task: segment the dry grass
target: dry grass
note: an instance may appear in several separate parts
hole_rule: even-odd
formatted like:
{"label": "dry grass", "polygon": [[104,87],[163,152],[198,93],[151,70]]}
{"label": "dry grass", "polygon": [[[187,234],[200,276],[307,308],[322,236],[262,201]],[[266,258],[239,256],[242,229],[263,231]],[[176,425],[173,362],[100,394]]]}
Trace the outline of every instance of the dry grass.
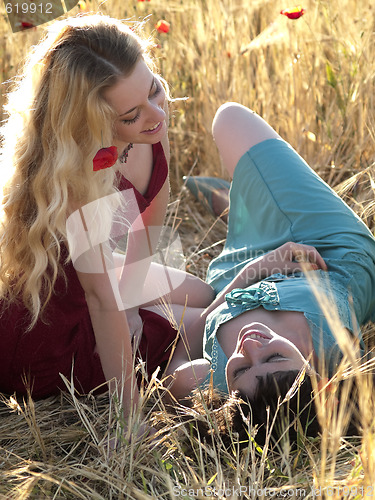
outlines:
{"label": "dry grass", "polygon": [[[213,219],[183,188],[182,176],[187,174],[224,175],[210,135],[211,121],[218,106],[224,101],[234,100],[251,107],[273,125],[306,159],[327,182],[338,190],[374,232],[375,228],[374,111],[375,60],[374,55],[374,8],[372,0],[305,0],[305,17],[293,22],[279,15],[280,9],[291,6],[276,0],[190,0],[180,1],[152,0],[148,2],[109,0],[100,5],[100,10],[116,17],[137,20],[147,17],[146,30],[151,33],[157,20],[165,17],[171,24],[170,34],[157,34],[155,51],[162,74],[170,82],[173,96],[190,98],[173,104],[170,133],[172,156],[171,168],[172,190],[170,216],[183,242],[188,270],[202,277],[211,258],[219,253],[225,234],[225,223]],[[233,448],[227,451],[218,442],[215,448],[192,437],[188,429],[166,415],[160,395],[161,382],[156,378],[147,385],[144,394],[147,411],[164,417],[163,428],[153,441],[129,442],[125,425],[118,416],[120,408],[106,396],[78,398],[71,392],[39,402],[15,400],[4,396],[0,404],[0,497],[8,499],[44,498],[121,499],[175,498],[188,486],[185,498],[210,498],[202,488],[216,488],[216,498],[236,497],[236,489],[223,492],[227,488],[250,487],[242,498],[256,498],[269,487],[269,494],[301,498],[303,492],[311,498],[325,488],[327,498],[341,498],[328,487],[346,486],[346,498],[361,498],[375,482],[375,460],[374,405],[372,388],[363,384],[359,411],[363,427],[363,438],[345,439],[342,429],[345,410],[320,406],[320,418],[325,432],[316,440],[305,440],[301,433],[298,451],[285,447],[277,453],[258,448],[254,440],[240,453],[233,434]],[[5,23],[0,21],[0,68],[3,82],[12,77],[28,49],[40,36],[41,28],[11,35]],[[374,345],[375,327],[368,324],[364,336],[369,347]],[[120,445],[110,453],[109,442],[114,435]],[[87,3],[88,8],[97,9],[99,4]],[[212,424],[212,417],[208,411],[206,417]]]}

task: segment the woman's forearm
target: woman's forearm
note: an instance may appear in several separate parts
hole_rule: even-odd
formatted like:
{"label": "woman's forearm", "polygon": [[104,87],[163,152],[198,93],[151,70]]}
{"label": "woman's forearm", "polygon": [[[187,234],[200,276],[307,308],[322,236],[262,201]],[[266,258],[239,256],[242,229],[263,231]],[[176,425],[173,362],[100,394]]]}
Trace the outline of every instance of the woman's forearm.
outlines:
{"label": "woman's forearm", "polygon": [[125,255],[117,256],[118,265],[116,265],[119,277],[119,285],[122,299],[126,308],[137,307],[149,302],[148,294],[150,289],[146,284],[150,274],[150,267],[155,256],[165,216],[169,195],[169,182],[167,178],[165,183],[150,205],[143,213],[139,215],[133,223],[128,233],[127,246]]}
{"label": "woman's forearm", "polygon": [[108,383],[115,380],[119,383],[123,393],[122,399],[124,408],[124,416],[128,415],[134,405],[138,404],[139,395],[137,388],[133,365],[133,357],[130,332],[125,311],[119,307],[110,273],[93,274],[77,272],[78,276],[85,293],[86,300],[95,337],[97,351],[99,355],[104,375]]}
{"label": "woman's forearm", "polygon": [[236,288],[245,288],[275,273],[281,273],[286,275],[297,271],[301,271],[305,272],[320,269],[327,272],[327,266],[324,260],[315,247],[303,244],[299,244],[292,242],[287,242],[279,247],[249,262],[238,274],[220,293],[210,305],[202,314],[204,318],[219,305],[223,302],[227,293]]}
{"label": "woman's forearm", "polygon": [[129,329],[127,323],[125,311],[108,311],[104,310],[99,307],[91,308],[89,298],[88,300],[90,316],[95,336],[97,349],[104,374],[111,390],[116,391],[118,386],[122,392],[121,398],[123,406],[124,415],[126,418],[133,408],[138,405],[139,400],[139,396],[134,369],[134,362]]}

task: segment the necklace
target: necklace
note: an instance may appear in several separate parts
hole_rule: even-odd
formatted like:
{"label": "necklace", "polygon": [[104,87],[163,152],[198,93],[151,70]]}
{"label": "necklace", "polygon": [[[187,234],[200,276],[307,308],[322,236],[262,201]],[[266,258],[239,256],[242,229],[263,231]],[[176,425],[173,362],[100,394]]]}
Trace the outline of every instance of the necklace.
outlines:
{"label": "necklace", "polygon": [[127,161],[128,156],[129,152],[133,147],[133,143],[129,143],[127,147],[124,150],[119,157],[119,161],[122,163],[126,163]]}

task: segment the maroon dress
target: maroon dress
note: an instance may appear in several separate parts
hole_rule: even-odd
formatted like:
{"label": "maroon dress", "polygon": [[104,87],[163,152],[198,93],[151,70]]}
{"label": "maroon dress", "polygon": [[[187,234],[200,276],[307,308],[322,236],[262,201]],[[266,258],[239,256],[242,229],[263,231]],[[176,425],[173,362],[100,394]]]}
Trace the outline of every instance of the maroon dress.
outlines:
{"label": "maroon dress", "polygon": [[[68,287],[62,277],[57,278],[54,294],[47,305],[43,320],[39,320],[31,331],[27,331],[30,315],[22,304],[12,304],[3,310],[0,321],[0,391],[7,394],[25,395],[28,388],[35,399],[46,397],[57,393],[61,390],[66,390],[66,386],[59,374],[63,374],[68,380],[73,380],[75,388],[82,393],[86,393],[102,385],[101,390],[107,389],[99,355],[94,352],[96,343],[84,292],[81,286],[73,265],[69,263],[64,268],[66,274]],[[166,362],[170,353],[170,347],[177,333],[167,320],[152,311],[140,310],[140,315],[143,321],[143,333],[139,348],[140,355],[145,362],[149,376],[160,365]],[[161,144],[153,144],[153,169],[147,192],[143,195],[137,191],[129,181],[121,177],[119,189],[133,188],[138,202],[140,211],[144,211],[163,186],[168,174],[168,167]]]}

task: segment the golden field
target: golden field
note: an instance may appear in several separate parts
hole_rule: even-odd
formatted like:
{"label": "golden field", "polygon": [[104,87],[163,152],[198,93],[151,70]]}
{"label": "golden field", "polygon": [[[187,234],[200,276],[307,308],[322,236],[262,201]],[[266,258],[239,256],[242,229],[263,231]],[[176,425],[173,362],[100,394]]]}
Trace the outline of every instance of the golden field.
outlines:
{"label": "golden field", "polygon": [[[105,2],[83,2],[67,14],[97,10],[130,22],[145,21],[144,29],[155,41],[154,51],[161,74],[169,82],[172,95],[170,129],[171,153],[171,199],[168,222],[177,229],[184,245],[186,265],[191,272],[203,277],[209,260],[219,252],[225,236],[225,223],[214,219],[183,187],[182,175],[225,176],[209,130],[216,110],[224,101],[236,101],[250,107],[264,117],[348,203],[363,218],[374,234],[375,228],[375,49],[375,6],[371,0],[306,0],[301,6],[307,11],[299,20],[291,20],[279,14],[281,10],[296,5],[276,0],[153,0],[141,2],[134,0],[109,0]],[[375,496],[375,409],[371,385],[364,384],[359,410],[363,423],[363,436],[346,438],[343,429],[343,416],[338,408],[319,412],[324,433],[313,440],[301,439],[297,451],[285,446],[277,452],[260,448],[253,439],[241,453],[234,439],[232,449],[199,441],[177,421],[166,417],[155,440],[128,441],[118,406],[106,396],[78,398],[74,391],[43,401],[22,401],[0,395],[0,499],[71,499],[268,498],[358,498]],[[8,84],[29,49],[43,34],[43,26],[12,34],[4,17],[0,17],[0,68],[3,84],[1,105]],[[160,395],[162,382],[155,377],[143,390],[147,412],[162,418],[165,411]],[[370,350],[374,343],[375,326],[367,325],[364,336]],[[158,33],[154,26],[162,18],[170,23],[169,33]],[[107,441],[116,432],[120,446],[111,452]]]}

